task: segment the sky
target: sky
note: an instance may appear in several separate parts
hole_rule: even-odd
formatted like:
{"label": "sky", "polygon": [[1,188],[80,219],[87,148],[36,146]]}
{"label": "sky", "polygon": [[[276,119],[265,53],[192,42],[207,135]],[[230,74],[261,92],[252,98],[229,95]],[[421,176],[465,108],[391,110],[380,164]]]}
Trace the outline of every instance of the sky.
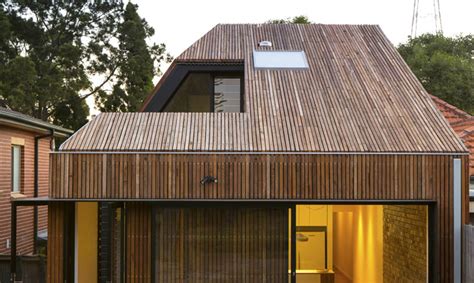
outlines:
{"label": "sky", "polygon": [[[140,0],[131,1],[139,5],[139,12],[157,32],[152,40],[158,43],[165,43],[169,52],[175,57],[203,35],[214,26],[219,23],[261,23],[271,19],[287,18],[302,15],[307,16],[312,22],[326,24],[378,24],[395,46],[405,41],[410,34],[413,9],[413,0],[290,0],[283,1],[277,0],[245,0],[223,1],[199,0],[195,1],[171,0],[166,1]],[[439,0],[444,34],[450,36],[454,35],[474,33],[474,0]],[[427,31],[434,32],[434,17],[433,0],[419,0],[419,32]]]}

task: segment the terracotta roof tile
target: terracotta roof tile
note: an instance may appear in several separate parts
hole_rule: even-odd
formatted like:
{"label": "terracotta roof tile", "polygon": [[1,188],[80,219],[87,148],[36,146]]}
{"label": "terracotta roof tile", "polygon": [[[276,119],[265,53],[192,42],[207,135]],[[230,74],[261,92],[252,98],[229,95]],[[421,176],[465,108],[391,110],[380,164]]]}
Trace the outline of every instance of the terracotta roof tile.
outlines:
{"label": "terracotta roof tile", "polygon": [[452,105],[437,97],[432,96],[432,98],[438,108],[456,133],[463,142],[468,149],[470,153],[470,175],[474,175],[474,117],[458,108]]}

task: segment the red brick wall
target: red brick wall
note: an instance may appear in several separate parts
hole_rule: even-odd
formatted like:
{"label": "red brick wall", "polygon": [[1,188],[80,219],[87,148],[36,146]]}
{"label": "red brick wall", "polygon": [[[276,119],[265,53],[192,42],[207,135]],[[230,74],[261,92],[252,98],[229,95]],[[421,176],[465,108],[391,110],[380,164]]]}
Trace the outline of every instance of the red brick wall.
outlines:
{"label": "red brick wall", "polygon": [[[29,197],[33,197],[34,189],[34,137],[39,134],[22,130],[4,126],[0,126],[0,254],[9,254],[10,250],[7,247],[7,240],[10,239],[10,203],[11,181],[11,137],[24,139],[24,144],[22,154],[23,161],[22,184],[21,193]],[[33,252],[33,207],[19,207],[17,217],[17,248],[18,254],[29,254]],[[48,177],[50,138],[40,140],[39,146],[39,196],[48,196]],[[39,208],[39,231],[43,230],[47,228],[47,211],[46,207]]]}

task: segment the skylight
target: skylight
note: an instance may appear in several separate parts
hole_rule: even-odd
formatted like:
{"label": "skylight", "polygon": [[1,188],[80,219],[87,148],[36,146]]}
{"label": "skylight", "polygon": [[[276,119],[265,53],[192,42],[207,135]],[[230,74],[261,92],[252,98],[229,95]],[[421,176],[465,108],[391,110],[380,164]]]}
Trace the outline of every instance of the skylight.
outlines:
{"label": "skylight", "polygon": [[259,51],[253,50],[254,67],[257,69],[308,69],[308,63],[304,51]]}

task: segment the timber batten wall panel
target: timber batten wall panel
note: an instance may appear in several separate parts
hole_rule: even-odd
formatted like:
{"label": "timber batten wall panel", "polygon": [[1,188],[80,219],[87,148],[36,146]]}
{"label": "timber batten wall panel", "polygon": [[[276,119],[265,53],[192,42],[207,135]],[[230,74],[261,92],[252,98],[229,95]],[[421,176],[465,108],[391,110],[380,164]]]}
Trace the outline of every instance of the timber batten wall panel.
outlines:
{"label": "timber batten wall panel", "polygon": [[[283,155],[276,154],[260,155],[206,155],[192,154],[186,155],[158,154],[86,154],[58,153],[51,155],[51,187],[50,196],[54,198],[107,199],[297,199],[360,200],[435,200],[441,197],[439,193],[450,187],[453,156],[429,155]],[[217,177],[219,182],[205,185],[200,184],[201,178],[208,175]]]}
{"label": "timber batten wall panel", "polygon": [[240,207],[164,208],[156,207],[156,245],[155,282],[288,282],[288,207],[258,207]]}
{"label": "timber batten wall panel", "polygon": [[151,243],[152,239],[151,208],[150,206],[142,203],[133,203],[126,206],[126,253],[125,257],[126,281],[131,283],[146,282],[152,282],[151,277],[151,268],[152,264],[151,259],[152,247]]}
{"label": "timber batten wall panel", "polygon": [[64,236],[65,226],[64,226],[66,214],[65,206],[60,204],[55,205],[50,205],[48,213],[48,243],[47,250],[47,282],[52,283],[61,283],[65,281],[63,269],[64,269],[64,242],[65,234]]}

